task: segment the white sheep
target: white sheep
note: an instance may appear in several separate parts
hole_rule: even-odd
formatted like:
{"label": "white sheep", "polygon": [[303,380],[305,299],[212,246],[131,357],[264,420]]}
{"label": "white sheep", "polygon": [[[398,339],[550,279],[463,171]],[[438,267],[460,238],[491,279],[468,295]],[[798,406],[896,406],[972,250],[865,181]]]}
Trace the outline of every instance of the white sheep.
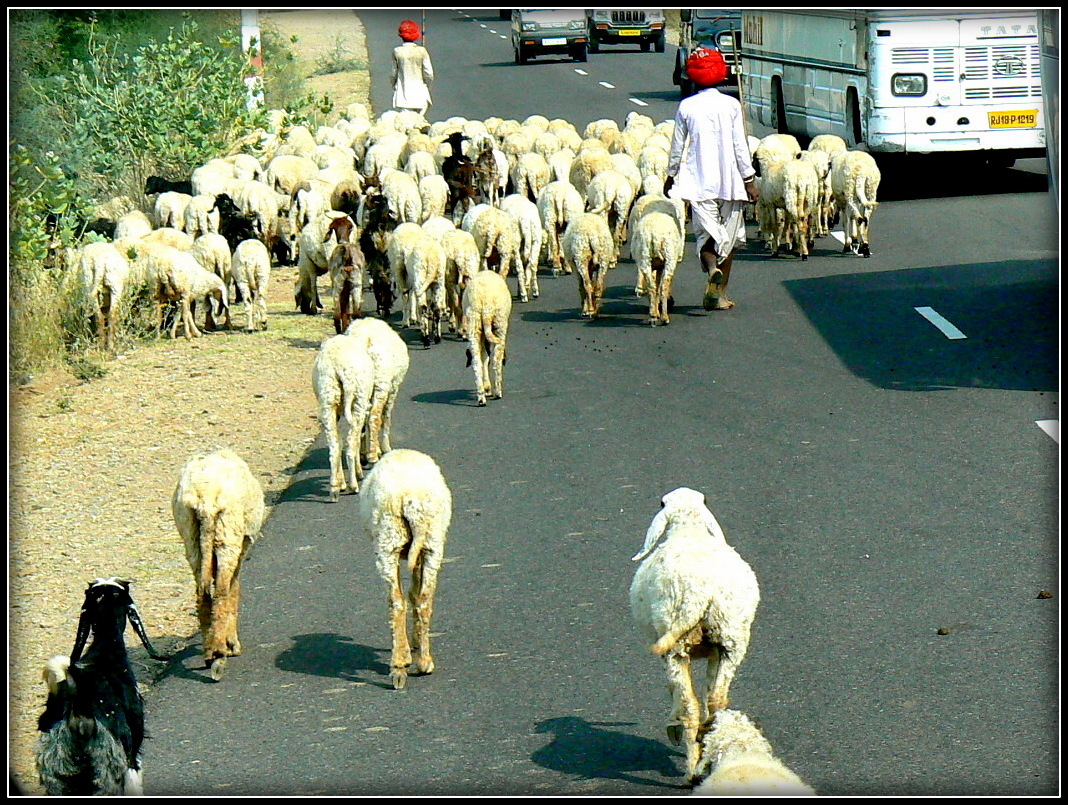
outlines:
{"label": "white sheep", "polygon": [[605,216],[584,211],[569,222],[561,239],[562,255],[569,274],[572,270],[578,274],[582,313],[583,317],[594,319],[598,317],[608,271],[615,267],[618,257],[615,241]]}
{"label": "white sheep", "polygon": [[361,454],[367,464],[373,464],[392,449],[391,442],[392,417],[399,390],[409,368],[409,356],[406,344],[388,323],[378,318],[367,317],[353,321],[345,331],[346,335],[362,343],[372,361],[374,372],[374,379]]}
{"label": "white sheep", "polygon": [[508,286],[503,277],[491,270],[484,270],[477,273],[467,281],[462,297],[463,319],[462,329],[468,339],[467,364],[474,367],[477,405],[486,406],[487,394],[495,399],[503,398],[503,377],[508,327],[512,303]]}
{"label": "white sheep", "polygon": [[234,185],[231,196],[238,209],[243,213],[252,217],[254,230],[257,236],[267,244],[272,243],[279,233],[279,197],[273,188],[264,182],[256,180],[240,181]]}
{"label": "white sheep", "polygon": [[841,212],[845,239],[843,251],[851,251],[855,254],[870,258],[869,228],[871,216],[878,204],[876,198],[881,175],[875,159],[865,151],[847,151],[836,154],[832,159],[831,176],[832,191],[838,208]]}
{"label": "white sheep", "polygon": [[241,647],[238,632],[238,616],[241,589],[239,573],[246,555],[260,533],[265,514],[265,502],[262,488],[245,461],[230,449],[221,449],[208,454],[191,457],[183,467],[171,500],[173,518],[184,544],[186,557],[195,578],[198,619],[202,638],[205,667],[210,668],[212,680],[219,681],[224,671],[227,657],[240,655]]}
{"label": "white sheep", "polygon": [[410,310],[420,327],[423,346],[441,342],[441,319],[446,315],[445,296],[445,280],[446,258],[444,250],[440,242],[428,236],[414,243],[406,261],[410,300]]}
{"label": "white sheep", "polygon": [[605,216],[616,242],[617,249],[627,240],[627,227],[630,210],[636,196],[635,188],[627,177],[615,169],[609,169],[599,172],[588,184],[586,207],[587,211]]}
{"label": "white sheep", "polygon": [[529,152],[518,155],[515,165],[510,174],[513,192],[524,196],[533,202],[537,198],[543,187],[551,181],[552,173],[549,164],[543,156],[536,152]]}
{"label": "white sheep", "polygon": [[808,145],[807,150],[812,151],[822,151],[832,156],[837,153],[849,150],[846,141],[838,135],[828,134],[820,134],[812,138]]}
{"label": "white sheep", "polygon": [[500,208],[513,217],[518,225],[520,237],[518,258],[516,262],[518,281],[518,297],[521,302],[526,302],[531,298],[538,298],[540,294],[537,274],[544,237],[544,232],[540,215],[536,204],[521,193],[513,193],[502,199]]}
{"label": "white sheep", "polygon": [[413,176],[403,171],[390,171],[381,177],[381,190],[387,201],[387,205],[390,217],[397,223],[410,222],[421,222],[423,203],[420,195],[418,183]]}
{"label": "white sheep", "polygon": [[78,256],[78,275],[81,279],[83,292],[93,314],[99,339],[102,347],[110,352],[115,351],[117,329],[119,322],[119,311],[130,276],[131,268],[129,262],[114,243],[102,242],[89,242],[82,247]]}
{"label": "white sheep", "polygon": [[172,191],[166,191],[159,194],[154,205],[154,214],[157,226],[162,227],[172,227],[184,231],[185,223],[185,212],[192,197],[188,194]]}
{"label": "white sheep", "polygon": [[[313,370],[313,386],[317,401],[319,421],[327,441],[330,467],[330,501],[337,502],[343,488],[355,494],[359,491],[359,482],[364,475],[360,457],[360,438],[366,424],[375,381],[374,365],[364,341],[340,334],[324,340],[318,351]],[[343,450],[340,443],[339,422],[343,417],[348,426]],[[343,459],[347,474],[342,468]]]}
{"label": "white sheep", "polygon": [[153,230],[142,237],[141,240],[146,243],[153,243],[170,246],[185,251],[191,250],[194,244],[194,238],[182,230],[172,227],[160,227]]}
{"label": "white sheep", "polygon": [[289,153],[279,153],[268,163],[264,176],[264,182],[278,193],[292,197],[305,181],[318,177],[319,167],[312,158]]}
{"label": "white sheep", "polygon": [[246,329],[251,332],[261,325],[263,330],[267,329],[267,307],[266,300],[271,270],[271,260],[267,248],[260,240],[248,239],[239,244],[232,254],[230,275],[244,302],[247,322]]}
{"label": "white sheep", "polygon": [[600,150],[596,148],[584,148],[579,150],[571,164],[568,179],[580,194],[585,198],[589,184],[598,173],[613,168],[613,160],[605,147]]}
{"label": "white sheep", "polygon": [[[654,653],[664,658],[673,700],[672,716],[666,731],[673,742],[685,744],[688,782],[694,782],[701,753],[699,735],[717,711],[729,707],[729,687],[748,650],[751,629],[760,597],[757,579],[750,567],[727,542],[719,523],[706,506],[703,493],[683,487],[662,496],[662,507],[650,524],[642,550],[632,558],[640,562],[629,591],[632,616]],[[697,696],[692,677],[692,660],[708,658],[707,684],[704,697]]]}
{"label": "white sheep", "polygon": [[834,205],[830,179],[830,156],[827,152],[819,150],[804,150],[801,155],[800,159],[811,164],[816,173],[818,179],[817,200],[816,212],[813,217],[814,236],[823,237],[829,234],[831,221],[834,213]]}
{"label": "white sheep", "polygon": [[645,289],[649,297],[649,309],[650,325],[666,325],[670,322],[669,311],[673,276],[683,255],[684,241],[675,218],[665,212],[649,211],[639,219],[631,235],[631,251],[639,273],[638,286]]}
{"label": "white sheep", "polygon": [[214,198],[217,194],[228,193],[232,184],[237,177],[234,164],[220,158],[210,160],[205,164],[194,169],[191,175],[191,183],[192,195],[206,195]]}
{"label": "white sheep", "polygon": [[537,203],[548,248],[549,257],[554,275],[560,275],[566,270],[570,274],[570,268],[565,268],[561,251],[561,237],[571,219],[583,212],[585,204],[581,195],[567,179],[550,182],[544,187]]}
{"label": "white sheep", "polygon": [[438,217],[444,217],[447,208],[449,195],[449,187],[443,176],[435,173],[425,176],[419,180],[418,189],[421,201],[421,213],[418,221],[424,222],[431,218]]}
{"label": "white sheep", "polygon": [[194,239],[205,233],[219,232],[220,212],[215,208],[216,200],[215,196],[204,194],[193,195],[186,207],[183,231]]}
{"label": "white sheep", "polygon": [[140,238],[152,231],[154,227],[150,218],[140,210],[135,210],[121,216],[118,220],[112,240],[115,241]]}
{"label": "white sheep", "polygon": [[498,208],[487,206],[475,219],[470,230],[482,256],[484,267],[498,272],[503,276],[508,276],[512,264],[516,265],[517,275],[519,270],[521,235],[518,222],[509,214]]}
{"label": "white sheep", "polygon": [[810,234],[814,220],[818,214],[820,186],[819,177],[813,163],[802,159],[794,159],[783,164],[781,174],[783,183],[782,192],[784,215],[784,230],[786,236],[800,255],[803,261],[808,259],[809,252]]}
{"label": "white sheep", "polygon": [[[144,244],[147,254],[147,272],[158,308],[157,333],[155,337],[159,338],[163,319],[163,310],[166,303],[177,301],[180,305],[180,316],[175,318],[170,331],[171,338],[175,338],[180,317],[187,340],[202,335],[193,319],[192,305],[201,299],[205,300],[207,309],[207,320],[210,325],[216,315],[224,314],[229,317],[227,289],[222,279],[212,272],[202,267],[191,253],[162,245]],[[212,298],[217,302],[217,311],[212,310]]]}
{"label": "white sheep", "polygon": [[[376,569],[387,585],[392,638],[391,681],[395,689],[405,689],[410,667],[417,674],[429,674],[436,670],[430,643],[433,603],[452,514],[452,495],[440,469],[431,457],[418,451],[400,448],[389,451],[369,470],[359,500],[357,520],[360,532],[373,543],[376,560]],[[407,609],[401,578],[400,562],[406,557],[411,577],[407,598],[413,614],[412,639],[409,643]]]}
{"label": "white sheep", "polygon": [[412,294],[409,268],[411,260],[411,255],[417,243],[430,238],[428,234],[418,223],[405,222],[396,226],[388,236],[386,251],[394,286],[398,297],[406,297],[403,309],[402,327],[411,326],[418,316],[417,308],[413,309],[417,302]]}
{"label": "white sheep", "polygon": [[816,792],[806,784],[775,755],[771,745],[756,723],[739,711],[727,709],[716,712],[710,728],[703,738],[701,758],[696,771],[697,784],[692,791],[693,796],[813,796]]}
{"label": "white sheep", "polygon": [[441,242],[446,257],[445,276],[446,308],[450,321],[450,327],[462,336],[462,292],[468,280],[481,270],[481,256],[472,234],[462,229],[454,229],[443,234]]}

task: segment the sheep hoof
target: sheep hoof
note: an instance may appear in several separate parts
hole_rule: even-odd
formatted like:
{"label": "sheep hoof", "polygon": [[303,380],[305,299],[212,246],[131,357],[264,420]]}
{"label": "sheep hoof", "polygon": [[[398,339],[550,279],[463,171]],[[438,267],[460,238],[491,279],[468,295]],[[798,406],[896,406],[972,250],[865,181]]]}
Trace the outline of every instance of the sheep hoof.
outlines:
{"label": "sheep hoof", "polygon": [[340,490],[332,489],[330,493],[330,502],[338,502],[340,497]]}
{"label": "sheep hoof", "polygon": [[395,690],[403,690],[406,688],[407,680],[407,673],[402,669],[394,669],[391,673],[391,681]]}
{"label": "sheep hoof", "polygon": [[485,398],[479,398],[477,402],[478,407],[483,407],[487,405],[487,402]]}
{"label": "sheep hoof", "polygon": [[866,258],[871,256],[870,248],[868,244],[863,244],[860,248],[859,252],[862,256]]}
{"label": "sheep hoof", "polygon": [[211,662],[210,671],[211,679],[216,682],[221,681],[225,671],[226,661],[226,657],[218,657]]}

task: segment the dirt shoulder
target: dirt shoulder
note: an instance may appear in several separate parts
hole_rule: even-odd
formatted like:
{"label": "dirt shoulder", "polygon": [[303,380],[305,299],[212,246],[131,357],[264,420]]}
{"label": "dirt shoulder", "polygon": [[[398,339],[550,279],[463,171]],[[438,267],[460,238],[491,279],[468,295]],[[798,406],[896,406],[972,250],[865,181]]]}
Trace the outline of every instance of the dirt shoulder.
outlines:
{"label": "dirt shoulder", "polygon": [[[9,762],[13,777],[26,794],[41,794],[33,761],[36,721],[46,701],[39,671],[50,656],[70,652],[85,585],[94,578],[121,575],[134,580],[133,593],[156,649],[170,653],[199,640],[193,600],[194,584],[170,511],[170,498],[181,468],[191,454],[226,445],[244,458],[263,485],[269,507],[277,500],[318,432],[311,378],[313,359],[322,339],[334,334],[330,315],[304,316],[292,310],[295,269],[282,267],[273,271],[268,295],[269,329],[264,333],[216,332],[190,342],[182,338],[143,344],[106,363],[107,375],[84,384],[61,372],[41,376],[9,391]],[[289,41],[304,76],[335,55],[339,41],[355,64],[367,65],[363,28],[355,14],[338,10],[261,12],[261,25],[272,25]],[[318,95],[331,95],[338,111],[355,100],[369,105],[369,81],[365,68],[309,78],[306,85]],[[242,304],[233,307],[235,325],[245,322]],[[138,677],[149,680],[153,668],[140,667]]]}

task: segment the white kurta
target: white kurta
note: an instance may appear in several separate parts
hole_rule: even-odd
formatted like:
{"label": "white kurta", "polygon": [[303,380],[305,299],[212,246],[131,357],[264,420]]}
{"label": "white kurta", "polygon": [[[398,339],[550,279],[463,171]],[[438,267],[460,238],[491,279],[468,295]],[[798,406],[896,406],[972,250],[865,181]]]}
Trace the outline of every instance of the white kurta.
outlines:
{"label": "white kurta", "polygon": [[397,109],[413,109],[424,113],[431,103],[429,84],[433,81],[434,75],[429,53],[425,48],[412,42],[407,42],[394,48],[391,80],[394,86],[392,105]]}
{"label": "white kurta", "polygon": [[671,195],[690,201],[723,200],[744,201],[748,199],[743,180],[755,175],[742,122],[742,110],[738,100],[709,87],[681,101],[675,119],[675,126],[667,173],[676,178]]}

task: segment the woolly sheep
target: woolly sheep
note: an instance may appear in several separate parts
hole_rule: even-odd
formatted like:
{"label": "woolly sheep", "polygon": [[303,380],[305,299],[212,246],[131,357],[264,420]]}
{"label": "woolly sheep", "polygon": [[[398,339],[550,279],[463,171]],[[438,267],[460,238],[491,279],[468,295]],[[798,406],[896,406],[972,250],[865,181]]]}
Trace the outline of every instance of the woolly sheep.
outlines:
{"label": "woolly sheep", "polygon": [[381,178],[381,190],[387,201],[388,210],[391,218],[397,223],[410,222],[418,223],[421,219],[423,205],[418,184],[414,177],[402,171],[392,171]]}
{"label": "woolly sheep", "polygon": [[[689,783],[695,781],[701,756],[699,736],[717,712],[729,706],[729,687],[747,652],[759,598],[759,585],[751,568],[726,541],[718,521],[705,505],[704,494],[682,486],[662,496],[662,507],[650,523],[642,550],[632,558],[640,563],[630,587],[631,612],[637,626],[656,654],[664,658],[673,700],[672,715],[666,731],[673,742],[686,746],[686,773]],[[691,661],[708,658],[707,686],[702,698],[696,694],[692,676]]]}
{"label": "woolly sheep", "polygon": [[304,182],[318,176],[320,170],[318,165],[308,157],[292,154],[280,153],[268,163],[264,176],[264,182],[278,193],[292,197]]}
{"label": "woolly sheep", "polygon": [[[373,543],[378,573],[387,584],[392,638],[390,669],[391,682],[396,690],[405,689],[410,668],[417,674],[430,674],[436,669],[431,650],[431,622],[434,598],[452,514],[452,495],[438,465],[426,454],[411,449],[394,449],[384,455],[368,473],[359,499],[357,520],[359,531]],[[401,580],[400,562],[406,556],[411,577],[407,598],[413,614],[412,639],[409,643],[407,608]]]}
{"label": "woolly sheep", "polygon": [[269,184],[256,180],[235,183],[232,195],[233,200],[241,212],[252,217],[256,236],[269,247],[279,234],[278,228],[279,206],[278,195]]}
{"label": "woolly sheep", "polygon": [[431,342],[441,343],[441,320],[445,315],[445,253],[440,242],[429,236],[414,243],[407,262],[410,303],[410,309],[419,325],[422,335],[423,346],[429,346]]}
{"label": "woolly sheep", "polygon": [[807,150],[812,151],[822,151],[832,156],[837,153],[849,150],[846,141],[838,135],[828,134],[820,134],[812,138],[808,145]]}
{"label": "woolly sheep", "polygon": [[417,243],[431,238],[419,224],[405,221],[394,228],[388,238],[386,252],[391,274],[398,297],[406,297],[402,322],[402,326],[407,327],[417,320],[417,310],[412,311],[416,301],[412,293],[409,266],[412,259],[411,255]]}
{"label": "woolly sheep", "polygon": [[408,347],[387,322],[377,318],[362,318],[351,323],[345,331],[346,335],[361,342],[371,359],[374,371],[374,379],[361,454],[368,464],[373,464],[392,449],[390,436],[391,432],[393,412],[400,388],[409,368]]}
{"label": "woolly sheep", "polygon": [[419,180],[418,189],[421,201],[421,213],[418,221],[424,222],[433,217],[443,217],[446,211],[449,197],[449,189],[444,177],[439,174],[430,174]]}
{"label": "woolly sheep", "polygon": [[183,231],[195,239],[205,233],[219,232],[220,214],[215,208],[217,197],[203,194],[192,196],[186,208]]}
{"label": "woolly sheep", "polygon": [[[162,326],[164,304],[177,300],[180,304],[180,319],[183,325],[186,339],[190,340],[202,334],[193,321],[192,304],[204,298],[207,308],[207,321],[210,326],[214,318],[210,299],[215,299],[218,306],[216,313],[229,315],[227,291],[222,279],[201,266],[192,254],[166,246],[156,245],[148,250],[148,275],[151,279],[154,297],[158,305],[157,339]],[[179,320],[176,316],[170,331],[171,338],[175,338]]]}
{"label": "woolly sheep", "polygon": [[223,159],[212,159],[192,171],[191,180],[192,196],[202,195],[214,197],[221,193],[228,193],[233,182],[236,178],[235,166]]}
{"label": "woolly sheep", "polygon": [[845,238],[843,251],[851,251],[855,254],[870,258],[869,229],[870,219],[878,203],[876,198],[881,176],[877,163],[871,155],[862,151],[848,151],[836,154],[832,159],[831,176],[832,191],[837,205],[841,213]]}
{"label": "woolly sheep", "polygon": [[203,646],[204,662],[213,680],[219,681],[224,673],[227,657],[241,655],[241,646],[238,631],[238,617],[241,589],[239,574],[247,553],[260,533],[265,514],[265,503],[262,488],[245,461],[230,449],[222,449],[190,458],[183,467],[171,500],[173,518],[184,544],[186,557],[195,578],[198,617]]}
{"label": "woolly sheep", "polygon": [[188,194],[171,191],[159,193],[154,205],[154,216],[158,227],[173,227],[184,231],[185,223],[185,212],[192,197]]}
{"label": "woolly sheep", "polygon": [[[340,333],[325,340],[318,351],[313,369],[313,387],[316,395],[319,421],[327,441],[330,466],[330,500],[337,503],[342,490],[346,489],[353,493],[359,492],[359,480],[364,477],[360,456],[359,442],[366,423],[375,382],[374,366],[365,342]],[[343,417],[347,424],[344,448],[340,445],[339,422]]]}
{"label": "woolly sheep", "polygon": [[89,242],[81,248],[78,258],[78,274],[81,278],[83,291],[93,313],[97,331],[102,347],[112,353],[115,348],[120,306],[130,277],[130,264],[114,243],[100,242]]}
{"label": "woolly sheep", "polygon": [[260,240],[248,239],[239,244],[232,255],[231,270],[230,275],[244,301],[247,323],[246,328],[250,333],[262,325],[262,329],[267,329],[267,307],[266,300],[271,270],[271,260],[266,246]]}
{"label": "woolly sheep", "polygon": [[813,216],[812,222],[814,230],[814,236],[823,237],[829,234],[831,221],[834,213],[833,195],[830,182],[830,155],[824,151],[816,151],[806,150],[801,153],[800,159],[811,164],[816,174],[818,182],[816,197],[816,210]]}
{"label": "woolly sheep", "polygon": [[696,778],[700,781],[691,792],[695,796],[813,796],[816,792],[775,756],[771,745],[756,723],[743,713],[726,708],[717,712],[711,721],[711,727],[702,740],[701,760],[696,771]]}
{"label": "woolly sheep", "polygon": [[580,150],[576,155],[571,165],[568,179],[581,195],[586,196],[588,186],[594,177],[602,171],[611,169],[613,165],[612,157],[607,151],[589,150]]}
{"label": "woolly sheep", "polygon": [[122,215],[117,221],[113,241],[117,241],[125,239],[138,239],[154,230],[152,222],[146,214],[138,209]]}
{"label": "woolly sheep", "polygon": [[615,239],[617,248],[627,240],[627,227],[630,210],[636,195],[632,183],[621,173],[613,169],[608,169],[597,174],[591,181],[587,189],[586,211],[593,213],[603,215],[606,219]]}
{"label": "woolly sheep", "polygon": [[445,271],[445,303],[451,329],[463,335],[461,302],[463,289],[469,279],[481,269],[481,256],[473,236],[470,232],[455,228],[442,234],[441,243],[446,258]]}
{"label": "woolly sheep", "polygon": [[494,271],[485,270],[477,273],[467,281],[462,297],[463,319],[462,329],[468,340],[467,365],[474,367],[477,405],[485,407],[488,395],[495,399],[503,398],[503,376],[509,319],[512,303],[506,280]]}
{"label": "woolly sheep", "polygon": [[557,180],[546,185],[538,199],[537,205],[545,235],[550,260],[554,276],[565,272],[570,273],[570,268],[565,266],[561,251],[561,237],[570,220],[584,211],[584,201],[581,195],[568,180]]}
{"label": "woolly sheep", "polygon": [[674,274],[683,255],[684,240],[680,233],[677,220],[673,216],[663,212],[651,211],[640,217],[632,234],[631,249],[639,275],[638,286],[646,289],[649,297],[649,309],[650,325],[668,325],[672,282]]}
{"label": "woolly sheep", "polygon": [[561,240],[564,263],[570,271],[574,271],[578,274],[582,313],[583,317],[594,319],[598,317],[608,271],[616,266],[617,254],[614,238],[605,217],[596,213],[582,212],[568,223]]}
{"label": "woolly sheep", "polygon": [[190,250],[194,243],[194,238],[190,235],[178,229],[171,227],[159,227],[148,233],[140,239],[144,242],[170,246],[185,251]]}
{"label": "woolly sheep", "polygon": [[539,153],[531,152],[519,155],[510,174],[513,192],[524,196],[533,202],[538,196],[542,188],[551,181],[551,170],[545,158]]}
{"label": "woolly sheep", "polygon": [[520,237],[518,254],[516,262],[518,281],[518,297],[521,302],[527,302],[529,298],[538,298],[540,294],[537,273],[544,237],[544,233],[541,218],[536,204],[521,194],[515,193],[505,197],[501,202],[501,210],[509,214],[518,224]]}
{"label": "woolly sheep", "polygon": [[497,271],[503,276],[507,276],[513,263],[518,266],[520,258],[520,247],[521,235],[518,222],[509,214],[497,208],[489,207],[478,215],[470,229],[482,256],[484,267]]}
{"label": "woolly sheep", "polygon": [[[321,307],[316,278],[325,274],[342,261],[344,249],[337,236],[334,223],[335,219],[348,217],[336,211],[326,211],[302,229],[299,238],[299,254],[297,266],[297,278],[294,290],[295,303],[302,313],[313,316]],[[356,230],[354,225],[349,230],[350,238]]]}
{"label": "woolly sheep", "polygon": [[784,213],[784,223],[786,235],[800,255],[803,261],[808,259],[809,251],[810,233],[813,218],[818,214],[819,178],[813,163],[800,159],[785,162],[782,168]]}

